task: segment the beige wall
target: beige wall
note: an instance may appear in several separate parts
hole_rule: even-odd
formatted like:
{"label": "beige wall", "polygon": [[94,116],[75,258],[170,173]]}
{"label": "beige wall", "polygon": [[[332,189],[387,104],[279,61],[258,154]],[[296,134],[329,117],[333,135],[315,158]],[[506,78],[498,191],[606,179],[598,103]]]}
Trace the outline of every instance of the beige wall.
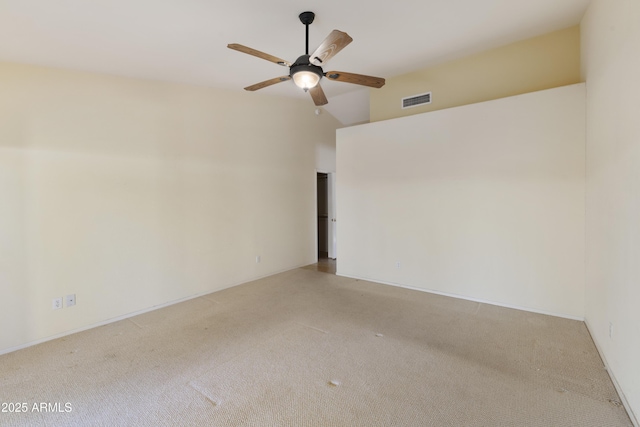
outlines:
{"label": "beige wall", "polygon": [[[570,28],[495,49],[400,76],[389,78],[383,88],[370,90],[370,118],[372,122],[437,110],[572,84],[580,82],[580,33],[579,26]],[[401,98],[432,91],[432,104],[405,109],[401,109]]]}
{"label": "beige wall", "polygon": [[[315,191],[316,145],[332,147],[338,122],[329,115],[315,116],[313,103],[262,95],[58,70],[0,62],[0,280],[4,304],[0,314],[0,352],[136,312],[313,262],[315,258]],[[77,306],[52,311],[52,298],[76,293]],[[260,255],[263,261],[256,265],[255,256]]]}
{"label": "beige wall", "polygon": [[405,286],[535,311],[582,319],[584,315],[584,200],[585,146],[584,84],[579,84],[529,94],[337,130],[338,274]]}
{"label": "beige wall", "polygon": [[587,184],[586,188],[587,238],[586,320],[592,335],[637,420],[640,413],[640,87],[640,2],[625,0],[594,0],[582,21],[582,46],[583,70],[587,86]]}

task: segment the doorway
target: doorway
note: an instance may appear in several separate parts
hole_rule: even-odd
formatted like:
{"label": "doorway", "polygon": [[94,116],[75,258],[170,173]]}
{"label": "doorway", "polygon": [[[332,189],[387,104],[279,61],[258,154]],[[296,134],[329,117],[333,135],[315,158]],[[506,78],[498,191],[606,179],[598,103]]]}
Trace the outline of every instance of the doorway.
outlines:
{"label": "doorway", "polygon": [[329,255],[329,211],[328,188],[328,174],[317,172],[317,240],[318,248],[317,246],[318,259],[328,259]]}

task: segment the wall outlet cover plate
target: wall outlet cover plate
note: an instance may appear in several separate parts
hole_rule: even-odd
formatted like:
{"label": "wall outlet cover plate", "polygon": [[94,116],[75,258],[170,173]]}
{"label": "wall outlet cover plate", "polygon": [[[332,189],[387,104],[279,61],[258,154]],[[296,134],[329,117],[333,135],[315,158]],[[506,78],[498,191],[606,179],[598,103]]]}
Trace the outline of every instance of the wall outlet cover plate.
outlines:
{"label": "wall outlet cover plate", "polygon": [[74,306],[76,303],[76,298],[75,294],[70,294],[72,295],[67,295],[65,298],[65,304],[67,307]]}

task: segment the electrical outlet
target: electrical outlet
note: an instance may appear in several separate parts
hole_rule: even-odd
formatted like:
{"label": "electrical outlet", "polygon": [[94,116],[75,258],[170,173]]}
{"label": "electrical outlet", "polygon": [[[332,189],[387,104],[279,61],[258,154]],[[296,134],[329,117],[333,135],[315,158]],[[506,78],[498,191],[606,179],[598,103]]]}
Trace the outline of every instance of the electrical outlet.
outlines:
{"label": "electrical outlet", "polygon": [[54,298],[52,304],[52,309],[56,310],[58,309],[62,309],[63,307],[63,301],[62,297],[58,297],[60,298]]}
{"label": "electrical outlet", "polygon": [[396,261],[396,264],[395,262],[396,269],[400,269],[401,268],[401,264],[400,261]]}
{"label": "electrical outlet", "polygon": [[256,263],[260,263],[261,261],[261,257],[262,256],[258,255],[256,257]]}
{"label": "electrical outlet", "polygon": [[65,297],[65,305],[68,307],[76,305],[76,298],[75,294],[70,294]]}

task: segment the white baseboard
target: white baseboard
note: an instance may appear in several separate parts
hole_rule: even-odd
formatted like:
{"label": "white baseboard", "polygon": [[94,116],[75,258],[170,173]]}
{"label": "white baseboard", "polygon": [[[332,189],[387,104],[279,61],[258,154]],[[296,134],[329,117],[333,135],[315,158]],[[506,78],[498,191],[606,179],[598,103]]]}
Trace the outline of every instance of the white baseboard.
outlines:
{"label": "white baseboard", "polygon": [[367,281],[419,291],[450,297],[460,299],[482,303],[514,309],[548,315],[573,320],[583,321],[584,322],[608,373],[626,411],[634,426],[635,427],[640,427],[638,420],[632,410],[625,395],[607,362],[601,347],[592,334],[588,321],[584,318],[523,307],[474,298],[448,293],[409,286],[396,283],[377,280],[339,273],[336,273],[338,276]]}
{"label": "white baseboard", "polygon": [[585,319],[585,324],[590,335],[592,339],[601,358],[606,370],[608,373],[626,411],[632,422],[635,427],[640,427],[640,425],[637,418],[632,410],[626,397],[607,361],[601,346],[596,339],[594,334],[592,333],[592,329],[587,319]]}
{"label": "white baseboard", "polygon": [[380,280],[344,274],[337,272],[336,275],[349,278],[373,282],[387,285],[409,289],[439,295],[481,303],[529,312],[580,321],[584,321],[584,317],[574,316],[561,313],[558,313],[526,307],[508,304],[487,300],[471,297],[450,293],[410,286],[392,282],[380,281]]}
{"label": "white baseboard", "polygon": [[245,280],[235,283],[224,285],[215,289],[192,295],[132,312],[74,329],[42,338],[19,345],[3,349],[0,349],[0,355],[6,354],[70,335],[87,330],[102,326],[149,312],[203,296],[226,289],[254,281],[280,273],[309,265],[309,263],[288,268]]}

